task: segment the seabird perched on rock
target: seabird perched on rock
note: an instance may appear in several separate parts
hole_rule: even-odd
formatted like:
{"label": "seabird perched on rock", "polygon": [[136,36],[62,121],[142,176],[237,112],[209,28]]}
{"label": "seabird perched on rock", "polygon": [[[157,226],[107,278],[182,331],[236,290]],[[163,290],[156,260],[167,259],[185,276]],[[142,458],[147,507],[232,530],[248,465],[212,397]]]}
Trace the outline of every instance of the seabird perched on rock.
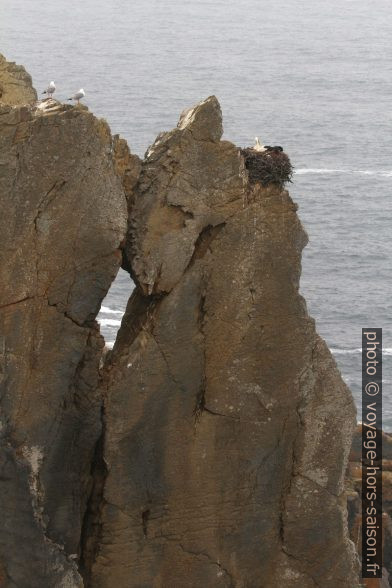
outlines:
{"label": "seabird perched on rock", "polygon": [[266,148],[262,145],[261,145],[258,137],[255,137],[255,144],[253,148],[255,151],[262,152],[266,151]]}
{"label": "seabird perched on rock", "polygon": [[47,88],[41,93],[46,94],[50,97],[53,95],[56,89],[55,82],[53,81],[51,81]]}
{"label": "seabird perched on rock", "polygon": [[85,93],[82,87],[79,91],[74,94],[75,95],[71,97],[67,100],[76,100],[79,105],[80,98],[81,100],[85,95]]}

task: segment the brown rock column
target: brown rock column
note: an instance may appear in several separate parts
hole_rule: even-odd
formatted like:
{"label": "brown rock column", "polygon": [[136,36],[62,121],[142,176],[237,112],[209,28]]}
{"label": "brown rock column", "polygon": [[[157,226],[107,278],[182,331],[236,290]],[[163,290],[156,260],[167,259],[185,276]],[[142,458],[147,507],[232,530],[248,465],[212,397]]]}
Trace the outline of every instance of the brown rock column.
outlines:
{"label": "brown rock column", "polygon": [[177,129],[159,136],[147,154],[131,211],[126,253],[127,263],[138,286],[129,302],[118,338],[106,368],[103,456],[84,551],[86,584],[95,588],[197,588],[204,587],[269,588],[295,587],[352,588],[358,584],[356,555],[347,534],[343,480],[355,419],[354,403],[324,342],[318,336],[298,290],[302,251],[307,239],[288,193],[276,187],[250,186],[238,148],[223,140],[220,106],[213,96],[182,115]]}
{"label": "brown rock column", "polygon": [[94,319],[121,262],[120,244],[126,232],[126,198],[114,165],[112,139],[107,125],[82,108],[57,105],[52,101],[50,110],[0,104],[0,374],[1,406],[0,497],[2,520],[0,531],[0,585],[10,588],[82,587],[82,581],[77,569],[84,514],[92,482],[90,472],[96,444],[101,432],[101,395],[98,389],[99,365],[104,343]]}

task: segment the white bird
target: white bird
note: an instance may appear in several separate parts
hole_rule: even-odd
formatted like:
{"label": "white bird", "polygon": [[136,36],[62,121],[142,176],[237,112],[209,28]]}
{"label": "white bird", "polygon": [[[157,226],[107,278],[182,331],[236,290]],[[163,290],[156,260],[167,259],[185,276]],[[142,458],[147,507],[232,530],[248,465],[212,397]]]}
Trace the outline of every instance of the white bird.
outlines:
{"label": "white bird", "polygon": [[80,98],[81,100],[85,95],[85,93],[82,87],[79,91],[74,94],[75,95],[71,97],[67,100],[76,100],[79,105]]}
{"label": "white bird", "polygon": [[255,144],[253,148],[254,150],[259,152],[263,152],[267,150],[263,145],[261,145],[258,137],[255,137]]}
{"label": "white bird", "polygon": [[55,82],[53,81],[52,80],[48,86],[44,92],[43,90],[43,94],[47,94],[50,98],[53,95],[56,89]]}

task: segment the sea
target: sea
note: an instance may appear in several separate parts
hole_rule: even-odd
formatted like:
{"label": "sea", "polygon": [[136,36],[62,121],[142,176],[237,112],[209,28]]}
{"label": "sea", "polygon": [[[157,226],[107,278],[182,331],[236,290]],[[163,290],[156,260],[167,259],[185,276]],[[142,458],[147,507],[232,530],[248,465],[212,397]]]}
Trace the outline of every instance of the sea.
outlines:
{"label": "sea", "polygon": [[[320,334],[325,338],[361,410],[361,328],[383,327],[383,429],[392,431],[392,336],[390,287],[392,282],[391,212],[392,208],[392,119],[391,108],[392,84],[392,4],[387,0],[129,0],[0,0],[0,50],[8,59],[23,64],[32,75],[35,86],[40,93],[52,79],[57,83],[57,99],[65,100],[82,86],[86,93],[85,103],[98,116],[106,118],[114,132],[126,138],[132,151],[142,157],[159,132],[174,127],[182,110],[215,93],[224,113],[224,138],[242,146],[252,145],[255,135],[265,144],[282,145],[296,167],[290,193],[299,206],[299,214],[310,238],[304,253],[301,289]],[[127,274],[121,270],[104,301],[99,316],[102,331],[109,346],[113,343],[133,285]]]}

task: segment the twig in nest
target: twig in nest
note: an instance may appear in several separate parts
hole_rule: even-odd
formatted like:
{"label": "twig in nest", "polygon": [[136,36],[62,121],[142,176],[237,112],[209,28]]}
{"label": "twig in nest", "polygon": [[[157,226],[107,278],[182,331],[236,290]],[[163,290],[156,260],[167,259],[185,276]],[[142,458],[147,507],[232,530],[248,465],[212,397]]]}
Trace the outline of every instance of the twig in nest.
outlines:
{"label": "twig in nest", "polygon": [[285,183],[290,182],[293,174],[293,168],[289,158],[283,151],[271,150],[259,152],[251,148],[240,149],[245,161],[245,166],[248,171],[250,183],[259,182],[264,186],[271,184],[276,184],[283,188]]}

